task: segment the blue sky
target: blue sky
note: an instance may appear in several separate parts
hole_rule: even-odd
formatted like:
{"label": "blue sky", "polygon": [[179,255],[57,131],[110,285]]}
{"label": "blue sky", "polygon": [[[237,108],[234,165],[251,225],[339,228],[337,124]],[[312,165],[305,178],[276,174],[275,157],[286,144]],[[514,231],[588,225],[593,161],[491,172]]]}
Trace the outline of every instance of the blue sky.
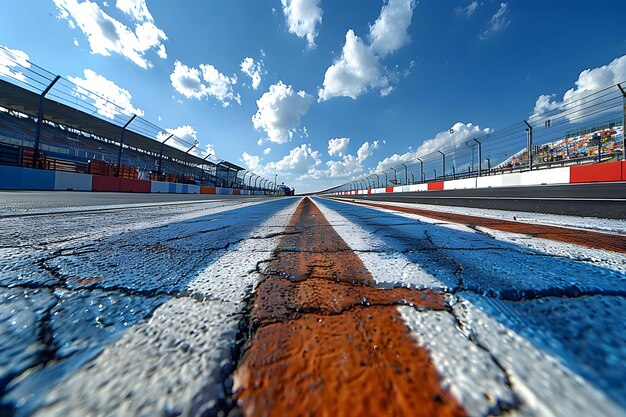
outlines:
{"label": "blue sky", "polygon": [[[201,148],[273,179],[274,174],[300,192],[319,190],[373,170],[392,166],[454,139],[454,135],[437,135],[454,127],[458,135],[474,135],[481,130],[503,128],[532,114],[541,95],[545,106],[557,104],[568,90],[581,94],[626,80],[626,34],[616,17],[626,15],[626,1],[598,1],[587,4],[569,1],[367,0],[234,0],[227,1],[157,0],[4,0],[0,24],[0,45],[27,56],[30,61],[115,100],[163,128],[199,142]],[[0,55],[0,72],[8,70]]]}

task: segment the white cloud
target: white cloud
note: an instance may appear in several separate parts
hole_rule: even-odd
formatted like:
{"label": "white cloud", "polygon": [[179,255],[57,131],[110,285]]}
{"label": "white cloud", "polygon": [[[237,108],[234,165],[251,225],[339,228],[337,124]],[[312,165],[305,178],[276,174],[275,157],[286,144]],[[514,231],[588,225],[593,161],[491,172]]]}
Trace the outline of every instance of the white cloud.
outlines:
{"label": "white cloud", "polygon": [[126,115],[135,114],[142,117],[145,113],[140,109],[133,106],[131,102],[132,97],[129,91],[116,85],[115,83],[89,69],[83,71],[84,78],[68,76],[68,80],[77,85],[74,96],[90,101],[97,108],[97,113],[107,118],[114,119],[117,115],[124,114]]}
{"label": "white cloud", "polygon": [[237,76],[229,77],[221,73],[213,66],[209,64],[202,64],[197,68],[191,68],[176,60],[170,79],[173,87],[180,93],[187,98],[195,98],[199,100],[204,97],[211,96],[222,102],[223,106],[226,107],[233,101],[240,103],[240,96],[234,94],[232,86],[237,84]]}
{"label": "white cloud", "polygon": [[0,45],[0,76],[4,76],[16,79],[25,82],[26,80],[24,75],[21,71],[22,67],[26,69],[30,68],[29,57],[24,51],[8,48]]}
{"label": "white cloud", "polygon": [[273,172],[287,174],[303,174],[321,163],[319,152],[312,149],[310,144],[303,144],[298,147],[294,148],[285,156],[280,160],[276,162],[269,162],[265,167],[265,171],[271,173]]}
{"label": "white cloud", "polygon": [[333,97],[350,97],[355,99],[360,95],[370,90],[379,89],[381,96],[387,96],[395,89],[381,63],[381,59],[406,44],[410,39],[407,30],[411,22],[413,11],[416,4],[416,0],[389,0],[382,8],[379,16],[375,23],[370,26],[369,39],[368,45],[351,30],[346,33],[346,38],[341,55],[327,70],[324,77],[323,88],[318,91],[320,101],[327,100]]}
{"label": "white cloud", "polygon": [[337,155],[341,157],[347,152],[347,147],[349,143],[350,139],[348,138],[336,138],[328,140],[328,154],[331,156]]}
{"label": "white cloud", "polygon": [[323,170],[313,167],[308,170],[306,174],[302,175],[297,179],[313,179],[336,178],[345,178],[363,172],[364,168],[364,162],[372,155],[373,151],[379,147],[378,141],[374,141],[370,144],[369,142],[364,142],[358,150],[356,156],[349,154],[344,154],[341,160],[331,160],[326,162],[327,169]]}
{"label": "white cloud", "polygon": [[307,94],[303,91],[296,92],[291,85],[287,85],[280,81],[278,83],[270,86],[269,91],[265,92],[257,101],[258,110],[252,118],[253,125],[257,130],[261,129],[265,131],[269,141],[277,143],[284,143],[290,140],[300,123],[301,118],[307,113],[313,101],[313,97]]}
{"label": "white cloud", "polygon": [[262,138],[260,138],[257,142],[258,146],[261,146],[263,143],[264,142]]}
{"label": "white cloud", "polygon": [[315,48],[315,39],[318,34],[317,24],[321,25],[323,12],[320,6],[320,0],[281,0],[283,8],[283,13],[285,17],[289,32],[294,34],[301,38],[307,38],[307,48]]}
{"label": "white cloud", "polygon": [[116,7],[123,12],[129,15],[134,19],[138,21],[146,21],[153,22],[153,18],[149,11],[145,2],[145,0],[117,0]]}
{"label": "white cloud", "polygon": [[[541,95],[537,100],[531,118],[535,118],[546,112],[562,107],[564,111],[569,109],[567,117],[571,120],[581,119],[584,115],[583,112],[594,112],[598,109],[593,109],[581,110],[587,106],[583,105],[589,100],[584,98],[596,92],[622,82],[626,81],[626,54],[603,66],[591,69],[587,69],[581,72],[576,82],[574,87],[565,92],[562,99],[552,100],[555,96],[553,95]],[[576,108],[581,109],[580,111],[570,111]]]}
{"label": "white cloud", "polygon": [[368,46],[350,29],[346,35],[346,41],[342,51],[341,57],[332,65],[326,71],[323,84],[323,88],[319,90],[319,96],[320,100],[327,100],[333,97],[345,96],[355,99],[360,95],[372,88],[378,88],[385,89],[389,87],[389,82],[386,76],[382,75],[382,69],[378,58]]}
{"label": "white cloud", "polygon": [[478,7],[478,2],[479,1],[475,0],[471,2],[471,3],[464,7],[459,6],[455,9],[455,13],[458,15],[468,18],[472,16]]}
{"label": "white cloud", "polygon": [[242,153],[242,159],[246,167],[252,172],[259,174],[263,173],[263,166],[261,162],[261,158],[255,155],[251,155],[246,152]]}
{"label": "white cloud", "polygon": [[273,177],[274,174],[278,174],[284,177],[288,175],[302,175],[313,169],[322,163],[319,158],[320,156],[319,152],[312,149],[310,144],[303,144],[295,148],[291,149],[289,153],[279,160],[274,162],[268,162],[265,166],[262,162],[262,158],[256,155],[251,155],[246,152],[242,153],[242,160],[247,168],[251,171],[268,178]]}
{"label": "white cloud", "polygon": [[439,133],[432,138],[425,141],[413,152],[408,152],[401,155],[395,154],[378,163],[376,170],[378,172],[406,162],[415,162],[415,157],[422,157],[450,147],[465,146],[465,142],[474,138],[491,132],[490,128],[481,129],[477,124],[457,122],[451,129]]}
{"label": "white cloud", "polygon": [[486,29],[480,34],[480,38],[484,40],[490,35],[506,28],[510,24],[510,20],[508,17],[508,7],[507,3],[501,3],[499,8],[496,12],[491,18]]}
{"label": "white cloud", "polygon": [[129,59],[137,65],[145,69],[151,67],[151,62],[144,57],[148,51],[153,49],[157,51],[158,56],[162,58],[166,57],[165,48],[162,42],[167,40],[166,34],[154,24],[145,4],[142,0],[118,2],[118,7],[136,19],[135,30],[131,29],[119,21],[113,18],[103,11],[98,4],[88,0],[79,3],[77,0],[53,0],[59,11],[59,18],[67,21],[70,28],[74,29],[77,25],[88,39],[92,53],[109,56],[113,53],[117,53]]}
{"label": "white cloud", "polygon": [[388,0],[388,3],[384,5],[379,16],[374,25],[370,26],[370,40],[372,50],[381,56],[384,56],[395,51],[410,41],[410,37],[406,31],[410,25],[414,8],[416,3],[415,0]]}
{"label": "white cloud", "polygon": [[252,81],[252,89],[257,90],[260,85],[261,81],[261,75],[263,71],[263,61],[255,61],[252,57],[247,57],[240,63],[241,71],[250,77]]}
{"label": "white cloud", "polygon": [[269,155],[267,154],[271,153],[271,149],[272,151],[271,147],[267,147],[267,148],[263,150],[263,154],[265,155]]}

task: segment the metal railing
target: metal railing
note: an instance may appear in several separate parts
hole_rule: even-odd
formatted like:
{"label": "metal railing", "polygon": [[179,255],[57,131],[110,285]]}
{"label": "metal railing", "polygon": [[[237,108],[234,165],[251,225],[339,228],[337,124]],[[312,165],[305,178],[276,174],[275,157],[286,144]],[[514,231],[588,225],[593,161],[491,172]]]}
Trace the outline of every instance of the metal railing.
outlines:
{"label": "metal railing", "polygon": [[[626,83],[620,83],[561,104],[541,114],[534,114],[525,120],[499,130],[494,130],[481,135],[460,137],[447,146],[428,153],[412,155],[410,159],[383,171],[374,172],[322,191],[321,194],[327,193],[389,187],[491,175],[613,160],[624,159],[624,130],[626,110]],[[450,135],[457,133],[450,129]]]}

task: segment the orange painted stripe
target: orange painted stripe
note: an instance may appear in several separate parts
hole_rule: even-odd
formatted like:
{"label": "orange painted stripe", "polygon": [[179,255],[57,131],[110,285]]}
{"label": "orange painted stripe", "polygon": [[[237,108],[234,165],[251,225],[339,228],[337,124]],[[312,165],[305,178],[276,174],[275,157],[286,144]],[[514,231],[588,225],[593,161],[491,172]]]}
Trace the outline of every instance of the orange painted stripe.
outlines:
{"label": "orange painted stripe", "polygon": [[310,199],[305,198],[295,212],[275,254],[276,258],[268,267],[269,275],[258,287],[251,307],[252,325],[256,330],[235,374],[235,391],[244,416],[461,416],[467,414],[450,394],[441,388],[436,370],[426,350],[417,345],[396,309],[396,304],[414,304],[426,309],[444,309],[444,295],[404,288],[385,290],[374,288],[372,277],[360,260],[339,236]]}
{"label": "orange painted stripe", "polygon": [[[626,236],[589,231],[572,229],[561,227],[536,224],[529,224],[520,222],[458,214],[391,205],[357,201],[351,200],[350,202],[355,204],[398,211],[450,222],[483,227],[508,232],[525,234],[540,238],[575,244],[588,247],[612,251],[626,254]],[[337,201],[346,201],[341,199],[333,199]]]}

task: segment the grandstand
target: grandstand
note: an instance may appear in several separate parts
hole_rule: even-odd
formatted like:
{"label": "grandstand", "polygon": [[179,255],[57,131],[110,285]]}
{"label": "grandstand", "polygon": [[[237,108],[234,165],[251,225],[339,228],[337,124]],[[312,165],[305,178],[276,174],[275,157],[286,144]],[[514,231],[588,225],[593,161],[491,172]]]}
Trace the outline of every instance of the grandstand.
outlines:
{"label": "grandstand", "polygon": [[100,177],[115,177],[131,180],[190,184],[207,189],[223,188],[261,192],[277,192],[275,184],[235,164],[198,150],[199,142],[182,139],[119,106],[103,97],[85,89],[30,62],[25,63],[17,59],[11,61],[12,52],[4,49],[12,71],[0,75],[0,165],[59,171],[78,174],[89,174]]}

